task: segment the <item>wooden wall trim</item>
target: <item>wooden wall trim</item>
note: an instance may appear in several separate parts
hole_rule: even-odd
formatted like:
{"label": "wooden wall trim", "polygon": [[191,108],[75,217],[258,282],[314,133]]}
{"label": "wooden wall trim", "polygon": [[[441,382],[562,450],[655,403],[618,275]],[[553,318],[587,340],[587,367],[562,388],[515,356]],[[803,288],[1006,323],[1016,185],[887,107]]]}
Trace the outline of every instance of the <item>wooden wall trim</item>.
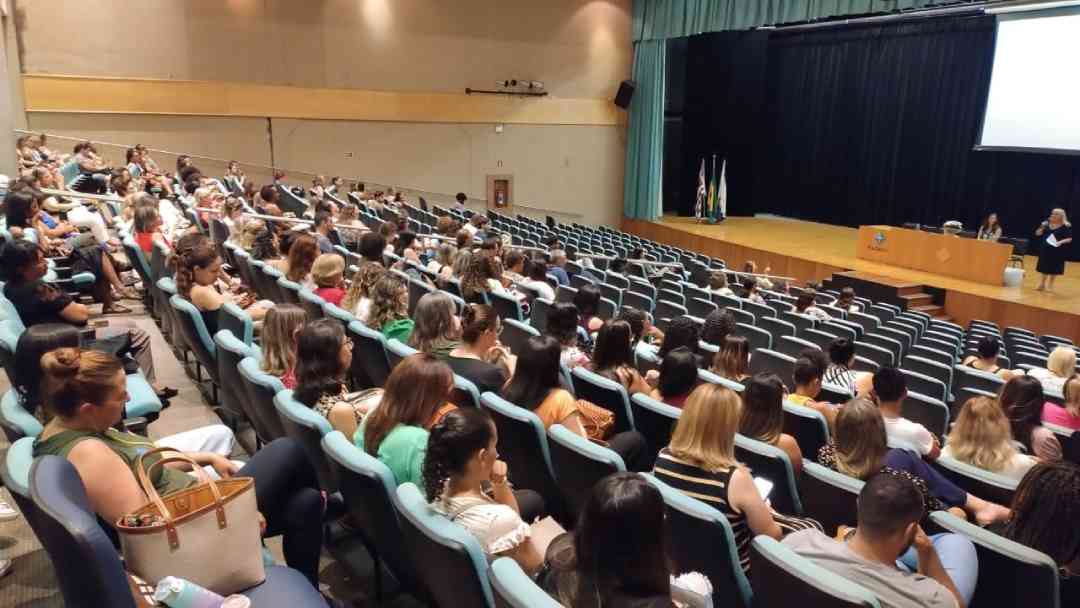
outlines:
{"label": "wooden wall trim", "polygon": [[607,99],[532,98],[457,93],[411,93],[388,91],[294,87],[250,83],[24,74],[22,78],[27,112],[189,115],[375,121],[453,123],[494,123],[560,125],[624,125],[626,114]]}

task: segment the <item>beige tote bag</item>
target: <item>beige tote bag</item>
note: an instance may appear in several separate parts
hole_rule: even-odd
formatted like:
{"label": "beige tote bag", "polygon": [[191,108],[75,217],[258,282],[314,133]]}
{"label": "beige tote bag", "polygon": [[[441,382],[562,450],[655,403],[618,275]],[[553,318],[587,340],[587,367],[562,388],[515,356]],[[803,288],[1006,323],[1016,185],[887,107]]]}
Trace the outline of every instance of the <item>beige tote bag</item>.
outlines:
{"label": "beige tote bag", "polygon": [[[157,448],[140,455],[135,467],[138,481],[150,501],[133,514],[160,514],[165,523],[143,527],[130,527],[117,522],[126,568],[153,585],[166,576],[182,578],[222,595],[227,595],[247,589],[264,581],[265,573],[261,547],[260,522],[252,477],[240,477],[215,481],[191,459],[167,448]],[[187,462],[200,481],[197,485],[162,497],[157,493],[144,466],[144,458],[159,452],[169,452],[173,454],[152,464],[150,468],[172,462]]]}

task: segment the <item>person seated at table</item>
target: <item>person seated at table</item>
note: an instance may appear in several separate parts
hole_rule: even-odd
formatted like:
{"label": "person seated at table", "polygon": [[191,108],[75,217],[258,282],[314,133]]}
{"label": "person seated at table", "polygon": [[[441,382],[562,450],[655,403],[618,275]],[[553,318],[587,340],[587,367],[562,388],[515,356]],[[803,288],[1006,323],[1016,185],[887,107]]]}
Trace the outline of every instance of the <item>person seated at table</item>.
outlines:
{"label": "person seated at table", "polygon": [[985,240],[996,241],[1002,237],[1003,231],[1001,224],[999,223],[997,213],[990,213],[981,224],[976,235],[978,240]]}
{"label": "person seated at table", "polygon": [[1000,343],[997,338],[986,336],[978,341],[976,354],[968,355],[963,362],[965,366],[997,376],[1007,381],[1013,377],[1023,373],[1007,369],[998,365],[998,358],[1000,351]]}

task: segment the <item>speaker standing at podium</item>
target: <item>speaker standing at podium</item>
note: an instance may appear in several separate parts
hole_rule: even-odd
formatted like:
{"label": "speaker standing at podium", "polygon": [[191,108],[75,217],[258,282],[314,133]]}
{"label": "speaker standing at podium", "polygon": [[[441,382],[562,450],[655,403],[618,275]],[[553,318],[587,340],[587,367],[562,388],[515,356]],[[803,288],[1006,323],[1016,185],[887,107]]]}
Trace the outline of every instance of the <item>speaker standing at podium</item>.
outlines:
{"label": "speaker standing at podium", "polygon": [[1058,208],[1052,210],[1050,217],[1040,225],[1036,232],[1036,236],[1041,237],[1041,247],[1036,271],[1042,275],[1037,290],[1045,290],[1052,293],[1055,277],[1064,273],[1066,257],[1066,246],[1072,242],[1072,231],[1064,209]]}

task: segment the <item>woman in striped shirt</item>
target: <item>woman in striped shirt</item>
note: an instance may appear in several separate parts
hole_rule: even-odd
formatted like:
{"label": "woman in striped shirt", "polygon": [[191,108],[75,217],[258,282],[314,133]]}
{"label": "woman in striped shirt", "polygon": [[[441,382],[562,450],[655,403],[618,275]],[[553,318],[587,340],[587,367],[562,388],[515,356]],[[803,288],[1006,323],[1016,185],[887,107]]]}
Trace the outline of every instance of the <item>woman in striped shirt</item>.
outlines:
{"label": "woman in striped shirt", "polygon": [[749,545],[754,536],[762,534],[778,539],[788,532],[809,527],[821,528],[816,522],[783,516],[774,512],[760,495],[750,472],[736,461],[734,452],[735,436],[740,422],[741,404],[739,396],[729,388],[705,382],[698,386],[687,400],[668,446],[660,451],[652,473],[661,481],[691,497],[702,501],[723,513],[731,526],[743,571],[749,571]]}

